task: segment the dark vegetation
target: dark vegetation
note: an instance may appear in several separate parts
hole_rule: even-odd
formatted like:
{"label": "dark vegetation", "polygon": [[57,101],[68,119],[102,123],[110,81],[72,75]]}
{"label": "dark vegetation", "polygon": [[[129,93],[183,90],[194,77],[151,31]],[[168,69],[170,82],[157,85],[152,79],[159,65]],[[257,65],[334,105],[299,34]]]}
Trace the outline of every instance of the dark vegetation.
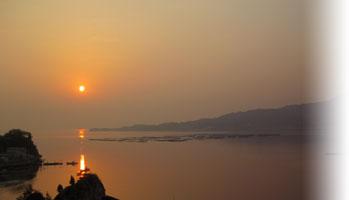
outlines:
{"label": "dark vegetation", "polygon": [[36,157],[41,157],[38,150],[36,146],[32,140],[32,136],[30,132],[28,132],[18,129],[13,129],[3,135],[0,135],[0,153],[6,153],[7,149],[10,147],[21,147],[25,149],[27,153]]}
{"label": "dark vegetation", "polygon": [[53,200],[51,199],[58,200],[118,200],[115,198],[107,195],[104,187],[102,183],[96,174],[86,174],[77,181],[71,176],[69,182],[69,186],[64,188],[61,184],[58,185],[57,190],[58,194],[53,198],[48,194],[45,196],[41,193],[39,191],[33,190],[31,186],[26,189],[21,196],[16,199],[19,200]]}
{"label": "dark vegetation", "polygon": [[28,185],[25,189],[21,196],[17,197],[16,200],[52,200],[52,199],[49,194],[46,194],[45,198],[42,193],[33,189],[31,185]]}
{"label": "dark vegetation", "polygon": [[24,181],[33,179],[42,163],[40,154],[37,148],[32,139],[31,133],[17,129],[14,129],[3,135],[0,135],[0,183],[7,185],[10,184],[19,184]]}

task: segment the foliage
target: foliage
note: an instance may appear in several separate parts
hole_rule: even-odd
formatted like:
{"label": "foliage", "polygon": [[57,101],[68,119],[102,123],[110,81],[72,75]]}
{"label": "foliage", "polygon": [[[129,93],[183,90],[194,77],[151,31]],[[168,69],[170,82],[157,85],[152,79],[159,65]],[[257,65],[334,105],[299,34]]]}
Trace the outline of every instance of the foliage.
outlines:
{"label": "foliage", "polygon": [[63,187],[60,183],[57,187],[57,192],[60,193],[63,191]]}
{"label": "foliage", "polygon": [[12,147],[22,147],[26,149],[27,153],[36,156],[41,157],[38,150],[36,146],[33,142],[31,133],[19,129],[15,129],[11,130],[2,136],[0,134],[0,153],[2,153],[6,152],[7,148]]}
{"label": "foliage", "polygon": [[73,176],[71,176],[70,179],[69,183],[71,184],[69,185],[74,185],[75,184],[75,180]]}

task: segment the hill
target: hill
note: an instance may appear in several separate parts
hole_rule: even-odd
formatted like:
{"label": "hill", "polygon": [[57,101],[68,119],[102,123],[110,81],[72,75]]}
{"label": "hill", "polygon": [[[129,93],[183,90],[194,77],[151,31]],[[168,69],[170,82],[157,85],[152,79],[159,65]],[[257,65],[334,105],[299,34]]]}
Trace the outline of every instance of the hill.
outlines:
{"label": "hill", "polygon": [[192,121],[182,122],[172,122],[153,125],[141,124],[118,128],[92,128],[91,131],[281,131],[279,130],[288,131],[294,131],[314,129],[321,127],[321,124],[315,120],[313,120],[317,113],[322,111],[325,103],[312,103],[308,104],[292,105],[279,108],[263,109],[258,109],[242,112],[237,112],[231,113],[214,118],[201,119]]}

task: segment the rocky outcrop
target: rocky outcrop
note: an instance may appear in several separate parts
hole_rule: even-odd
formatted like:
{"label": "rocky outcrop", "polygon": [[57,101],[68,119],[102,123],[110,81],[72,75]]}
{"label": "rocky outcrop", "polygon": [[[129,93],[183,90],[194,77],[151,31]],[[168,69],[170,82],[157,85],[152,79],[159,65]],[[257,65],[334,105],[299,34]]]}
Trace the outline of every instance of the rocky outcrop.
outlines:
{"label": "rocky outcrop", "polygon": [[[72,176],[69,182],[70,182],[70,186],[64,187],[62,185],[58,185],[57,190],[58,193],[54,199],[55,200],[118,200],[118,199],[107,195],[104,187],[102,183],[96,174],[86,174],[76,182]],[[47,192],[45,197],[41,192],[35,190],[29,185],[24,191],[21,196],[17,197],[17,200],[53,200]]]}
{"label": "rocky outcrop", "polygon": [[0,183],[9,182],[15,180],[21,180],[25,181],[34,178],[42,162],[41,157],[37,148],[32,139],[32,133],[17,129],[14,129],[3,135],[0,135]]}
{"label": "rocky outcrop", "polygon": [[70,186],[68,186],[61,190],[59,190],[59,194],[53,199],[55,200],[117,200],[116,198],[112,197],[106,195],[105,189],[102,183],[96,174],[86,174],[75,183],[72,180]]}
{"label": "rocky outcrop", "polygon": [[52,200],[52,199],[47,193],[45,198],[42,193],[33,189],[32,186],[33,185],[27,185],[21,196],[17,197],[16,200]]}
{"label": "rocky outcrop", "polygon": [[36,159],[36,160],[40,160],[41,156],[37,148],[32,139],[32,136],[30,132],[25,131],[18,129],[13,129],[3,135],[0,135],[0,154],[13,154],[21,156],[21,154],[25,154],[27,156],[26,157],[30,156]]}

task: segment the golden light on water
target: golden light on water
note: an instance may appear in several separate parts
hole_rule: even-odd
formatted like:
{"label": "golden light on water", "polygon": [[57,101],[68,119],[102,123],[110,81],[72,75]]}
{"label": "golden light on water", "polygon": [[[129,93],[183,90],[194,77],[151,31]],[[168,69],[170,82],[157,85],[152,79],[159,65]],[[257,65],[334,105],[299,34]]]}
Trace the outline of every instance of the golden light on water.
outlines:
{"label": "golden light on water", "polygon": [[86,170],[85,161],[84,155],[81,155],[80,160],[80,171],[85,171]]}
{"label": "golden light on water", "polygon": [[85,136],[85,130],[83,129],[79,129],[79,138],[83,139]]}

